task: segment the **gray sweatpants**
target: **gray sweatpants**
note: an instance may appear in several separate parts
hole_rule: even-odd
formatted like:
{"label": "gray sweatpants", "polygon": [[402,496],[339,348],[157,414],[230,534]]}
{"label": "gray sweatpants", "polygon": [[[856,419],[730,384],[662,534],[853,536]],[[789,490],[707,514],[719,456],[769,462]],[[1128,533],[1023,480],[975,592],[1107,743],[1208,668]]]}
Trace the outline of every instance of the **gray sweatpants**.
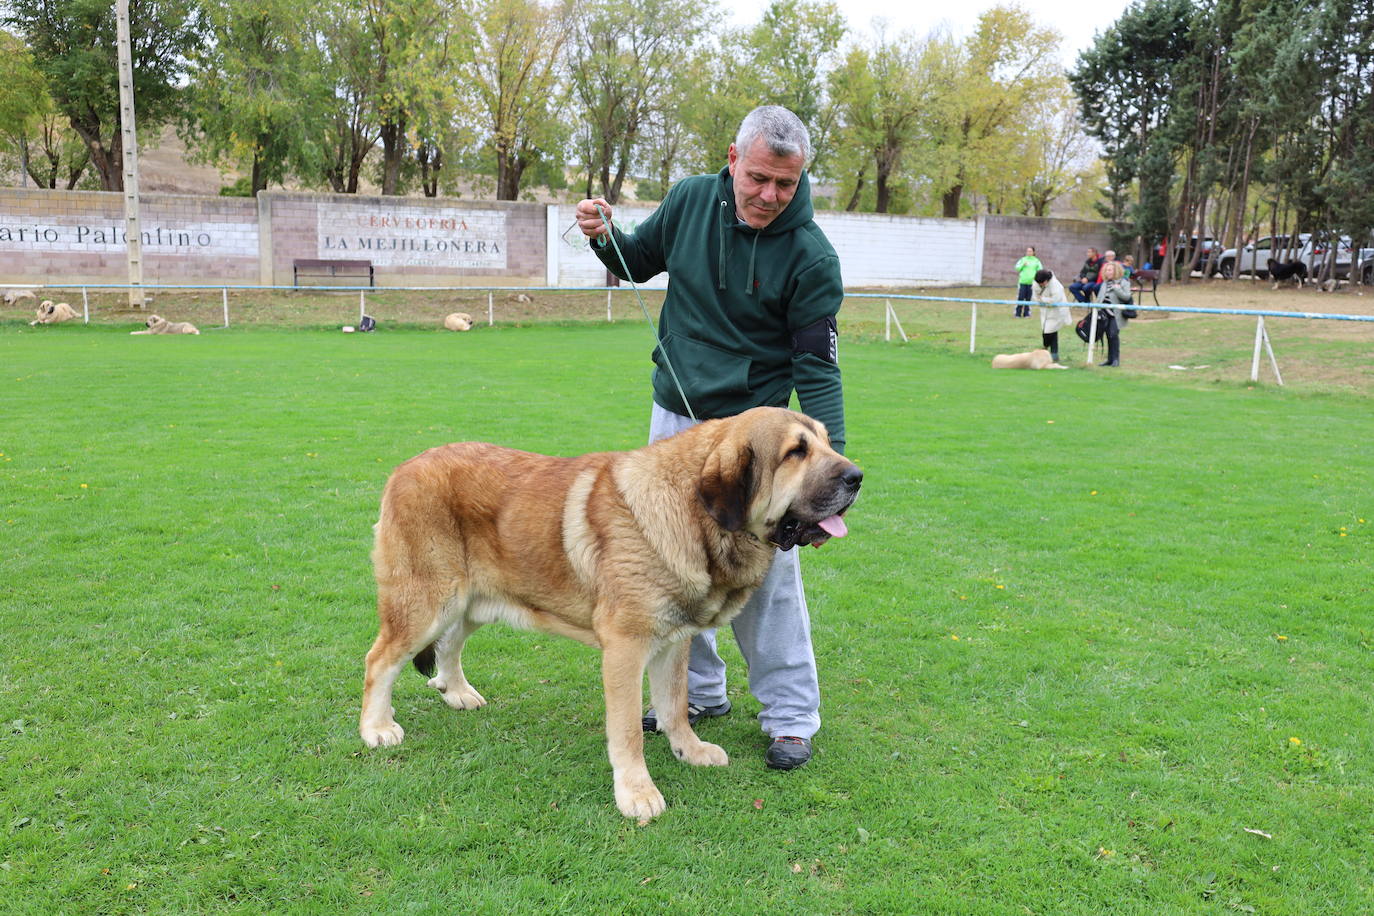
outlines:
{"label": "gray sweatpants", "polygon": [[[762,730],[771,737],[791,736],[810,739],[820,728],[818,677],[811,639],[809,616],[801,579],[798,547],[788,551],[778,551],[765,581],[731,624],[735,639],[748,668],[750,691],[763,704],[759,717]],[[716,650],[716,630],[709,630],[692,639],[689,664],[688,698],[691,703],[703,706],[716,706],[726,701],[726,666]],[[655,402],[651,416],[650,442],[665,438],[694,425],[694,420],[666,410]]]}

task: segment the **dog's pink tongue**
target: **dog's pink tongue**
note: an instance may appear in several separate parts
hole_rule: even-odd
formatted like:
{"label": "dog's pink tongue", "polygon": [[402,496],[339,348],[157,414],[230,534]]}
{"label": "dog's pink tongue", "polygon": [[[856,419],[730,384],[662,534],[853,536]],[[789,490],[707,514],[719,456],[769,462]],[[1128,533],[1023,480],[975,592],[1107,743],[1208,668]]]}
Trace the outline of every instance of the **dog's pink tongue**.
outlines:
{"label": "dog's pink tongue", "polygon": [[846,524],[839,515],[834,515],[818,522],[819,527],[825,532],[833,537],[843,537],[847,535],[848,531]]}

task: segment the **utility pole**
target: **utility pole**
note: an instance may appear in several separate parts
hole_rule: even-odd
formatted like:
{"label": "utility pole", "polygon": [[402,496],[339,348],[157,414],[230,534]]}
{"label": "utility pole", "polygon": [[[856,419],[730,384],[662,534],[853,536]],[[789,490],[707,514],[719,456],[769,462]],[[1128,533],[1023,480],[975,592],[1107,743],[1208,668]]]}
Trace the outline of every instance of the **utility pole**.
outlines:
{"label": "utility pole", "polygon": [[139,210],[138,152],[135,123],[128,0],[116,0],[119,71],[119,85],[123,172],[123,186],[128,264],[129,302],[131,307],[142,308],[145,303],[142,285],[141,228]]}

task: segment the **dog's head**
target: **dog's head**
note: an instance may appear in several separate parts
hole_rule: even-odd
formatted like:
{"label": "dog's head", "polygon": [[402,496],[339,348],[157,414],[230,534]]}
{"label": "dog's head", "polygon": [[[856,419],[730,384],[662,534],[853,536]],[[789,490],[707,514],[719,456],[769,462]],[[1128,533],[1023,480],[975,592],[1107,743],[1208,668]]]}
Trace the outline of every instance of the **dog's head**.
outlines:
{"label": "dog's head", "polygon": [[151,328],[161,324],[165,323],[165,319],[153,314],[146,319],[145,324],[146,327]]}
{"label": "dog's head", "polygon": [[828,434],[823,424],[797,412],[779,408],[760,407],[720,422],[721,438],[707,456],[700,478],[698,494],[709,515],[728,531],[744,531],[785,550],[804,542],[818,546],[833,536],[844,536],[848,531],[841,517],[856,499],[863,475],[858,467],[831,448]]}
{"label": "dog's head", "polygon": [[42,318],[51,316],[55,311],[55,304],[50,300],[43,300],[38,307],[36,311],[38,317]]}

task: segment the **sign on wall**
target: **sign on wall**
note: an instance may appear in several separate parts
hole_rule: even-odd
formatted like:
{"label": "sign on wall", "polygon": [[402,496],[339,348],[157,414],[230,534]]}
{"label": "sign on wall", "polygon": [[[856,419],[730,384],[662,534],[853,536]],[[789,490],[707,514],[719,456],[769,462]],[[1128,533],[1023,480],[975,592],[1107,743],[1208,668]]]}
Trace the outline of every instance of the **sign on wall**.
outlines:
{"label": "sign on wall", "polygon": [[318,256],[329,259],[368,259],[376,266],[432,266],[437,267],[505,269],[508,243],[506,213],[500,210],[466,209],[443,207],[378,207],[372,204],[321,203],[318,208]]}
{"label": "sign on wall", "polygon": [[[64,251],[90,253],[123,253],[126,249],[126,231],[123,219],[75,216],[53,216],[35,220],[0,213],[0,251]],[[141,244],[148,254],[247,258],[259,257],[257,223],[193,222],[173,221],[145,221]]]}

